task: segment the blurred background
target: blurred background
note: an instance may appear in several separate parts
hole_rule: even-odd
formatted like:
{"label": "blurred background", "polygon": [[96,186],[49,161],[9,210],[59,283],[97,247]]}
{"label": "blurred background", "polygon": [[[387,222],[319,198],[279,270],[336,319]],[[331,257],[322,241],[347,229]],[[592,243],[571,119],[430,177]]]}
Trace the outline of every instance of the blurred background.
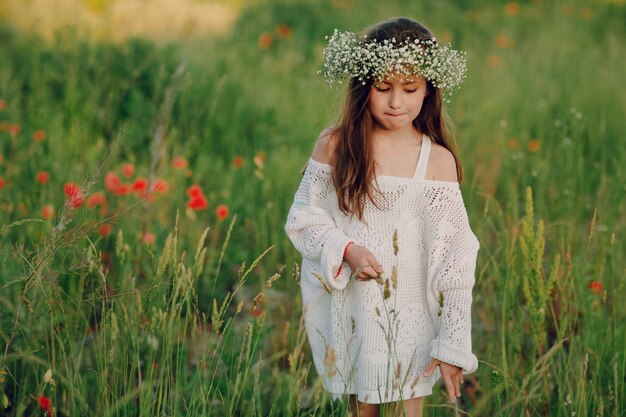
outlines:
{"label": "blurred background", "polygon": [[300,258],[283,232],[286,215],[318,133],[337,119],[345,90],[328,88],[319,74],[325,39],[335,28],[356,31],[393,16],[409,16],[427,25],[440,40],[468,53],[468,79],[448,105],[466,178],[461,186],[473,230],[481,241],[473,303],[473,344],[481,367],[467,379],[458,410],[447,405],[442,384],[427,401],[425,415],[615,416],[624,414],[625,374],[624,242],[626,174],[626,95],[624,90],[626,3],[622,0],[508,1],[238,0],[6,0],[0,3],[0,356],[0,415],[345,415],[346,403],[329,399],[313,366],[303,326],[298,267]]}

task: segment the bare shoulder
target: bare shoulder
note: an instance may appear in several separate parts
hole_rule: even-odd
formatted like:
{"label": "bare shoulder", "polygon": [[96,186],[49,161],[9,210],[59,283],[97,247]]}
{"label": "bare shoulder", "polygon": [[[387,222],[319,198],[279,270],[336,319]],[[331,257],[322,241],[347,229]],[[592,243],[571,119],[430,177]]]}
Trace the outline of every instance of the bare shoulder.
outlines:
{"label": "bare shoulder", "polygon": [[330,127],[323,130],[320,134],[318,138],[313,151],[312,158],[316,161],[327,164],[331,164],[334,152],[337,142],[337,136],[334,132],[334,130]]}
{"label": "bare shoulder", "polygon": [[434,180],[458,182],[456,162],[453,154],[445,147],[433,142],[432,144],[426,176],[427,179]]}

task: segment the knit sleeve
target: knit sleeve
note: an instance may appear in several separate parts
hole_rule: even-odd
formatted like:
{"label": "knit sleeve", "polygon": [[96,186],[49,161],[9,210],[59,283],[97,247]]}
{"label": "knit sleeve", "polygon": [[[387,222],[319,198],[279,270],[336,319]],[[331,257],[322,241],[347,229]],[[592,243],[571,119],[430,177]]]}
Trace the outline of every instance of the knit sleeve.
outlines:
{"label": "knit sleeve", "polygon": [[427,268],[428,287],[431,293],[430,311],[437,330],[436,338],[431,342],[430,356],[443,362],[462,368],[464,374],[475,372],[478,366],[478,360],[472,352],[471,331],[471,316],[472,290],[475,280],[476,259],[480,244],[470,227],[466,210],[459,187],[449,186],[433,187],[429,197],[424,235],[428,261]]}
{"label": "knit sleeve", "polygon": [[352,241],[337,225],[331,214],[336,203],[333,204],[334,190],[330,173],[331,166],[310,159],[289,212],[285,227],[285,232],[297,250],[306,258],[314,263],[320,275],[332,289],[342,289],[347,286],[350,276],[350,269],[343,259],[344,250],[347,244]]}

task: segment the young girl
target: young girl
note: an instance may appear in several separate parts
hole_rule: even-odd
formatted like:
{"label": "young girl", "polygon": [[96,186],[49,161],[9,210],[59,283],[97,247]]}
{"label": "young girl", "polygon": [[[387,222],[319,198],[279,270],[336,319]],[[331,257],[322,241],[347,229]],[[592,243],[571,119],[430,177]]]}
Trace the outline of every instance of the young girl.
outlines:
{"label": "young girl", "polygon": [[413,19],[399,18],[376,24],[363,35],[335,31],[325,50],[324,74],[331,83],[350,76],[346,101],[339,123],[321,133],[306,167],[285,226],[286,233],[303,258],[301,280],[305,324],[316,370],[322,376],[325,389],[336,399],[348,393],[353,416],[379,415],[381,404],[390,404],[400,415],[421,416],[424,396],[429,395],[441,375],[451,402],[459,396],[464,374],[473,373],[479,364],[471,349],[471,301],[479,242],[470,227],[459,186],[463,173],[445,125],[441,94],[449,94],[465,77],[465,59],[460,52],[438,45],[430,31]]}

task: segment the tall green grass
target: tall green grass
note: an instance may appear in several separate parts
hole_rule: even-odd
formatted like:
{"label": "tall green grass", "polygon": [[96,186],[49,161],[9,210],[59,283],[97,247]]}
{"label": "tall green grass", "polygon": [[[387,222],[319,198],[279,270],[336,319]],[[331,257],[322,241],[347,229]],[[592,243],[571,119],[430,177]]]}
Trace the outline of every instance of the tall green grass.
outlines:
{"label": "tall green grass", "polygon": [[[468,52],[469,79],[447,108],[456,124],[458,143],[466,175],[462,188],[472,227],[481,242],[473,304],[473,345],[480,362],[478,372],[468,377],[458,411],[448,406],[442,388],[427,400],[426,415],[563,416],[620,416],[625,408],[624,258],[625,126],[626,97],[622,95],[626,6],[617,2],[520,2],[518,15],[507,14],[505,3],[436,2],[411,5],[398,1],[357,7],[353,1],[320,2],[265,1],[246,8],[229,36],[162,45],[138,39],[121,45],[84,43],[65,32],[52,45],[4,27],[0,49],[0,99],[6,103],[0,121],[20,124],[17,136],[0,130],[0,176],[7,181],[0,191],[0,414],[22,416],[40,413],[37,396],[49,396],[56,415],[345,415],[346,402],[331,402],[312,366],[304,329],[298,283],[298,256],[283,232],[284,220],[316,135],[336,117],[344,91],[328,89],[314,71],[320,67],[324,36],[335,27],[354,30],[393,15],[409,15],[425,22],[437,36]],[[130,161],[141,176],[167,179],[171,189],[153,202],[107,194],[109,211],[64,209],[63,183],[74,180],[91,192],[104,190],[103,175]],[[186,187],[202,184],[210,209],[194,212],[185,209]],[[39,220],[42,204],[54,204],[58,213],[53,220]],[[171,157],[184,156],[189,162],[188,172],[171,168]],[[213,210],[220,203],[229,205],[230,217],[219,221]],[[50,184],[39,186],[34,173],[49,170]],[[269,48],[259,47],[259,35],[270,32],[274,40]],[[282,38],[275,28],[282,23],[293,29],[292,37]],[[155,244],[143,244],[139,236],[146,231],[155,232]],[[104,222],[113,224],[111,235],[99,236],[97,227]],[[31,134],[41,128],[47,133],[44,142],[34,142]],[[244,157],[241,169],[231,165],[236,155]]]}

